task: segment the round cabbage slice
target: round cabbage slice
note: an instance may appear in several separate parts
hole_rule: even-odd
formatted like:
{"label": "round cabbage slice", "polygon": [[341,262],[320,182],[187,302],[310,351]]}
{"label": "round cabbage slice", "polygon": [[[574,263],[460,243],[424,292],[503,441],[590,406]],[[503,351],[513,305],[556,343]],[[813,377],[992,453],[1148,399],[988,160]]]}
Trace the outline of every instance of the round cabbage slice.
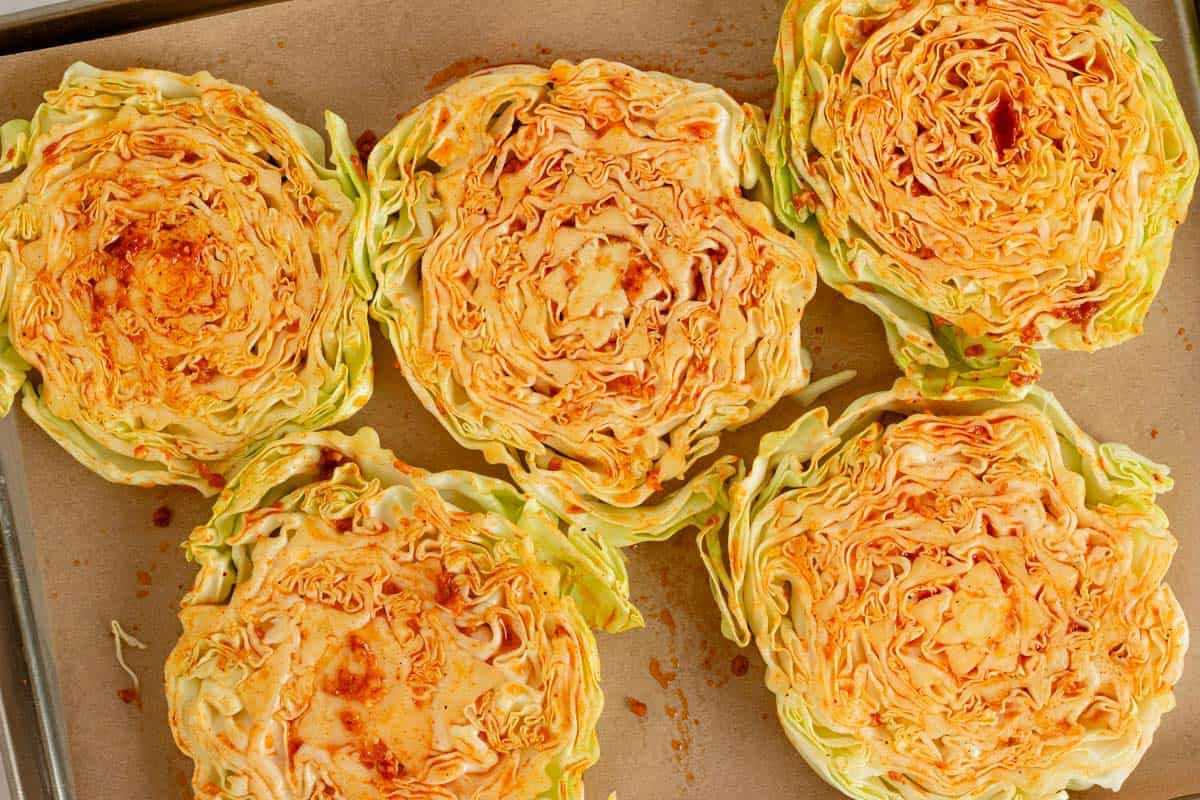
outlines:
{"label": "round cabbage slice", "polygon": [[1097,444],[1072,421],[1052,396],[1034,386],[1024,401],[929,401],[903,379],[892,391],[866,396],[830,425],[824,408],[807,413],[786,430],[764,437],[757,457],[734,485],[727,551],[714,533],[700,540],[728,636],[743,645],[753,638],[767,665],[767,685],[776,694],[778,715],[792,744],[827,782],[858,800],[1067,800],[1067,791],[1099,786],[1117,790],[1137,764],[1173,699],[1189,638],[1182,609],[1163,580],[1177,546],[1155,496],[1172,486],[1166,470],[1119,444]]}
{"label": "round cabbage slice", "polygon": [[204,800],[305,800],[318,797],[364,800],[382,797],[494,800],[566,800],[583,797],[582,774],[598,757],[595,727],[602,707],[597,650],[589,625],[615,631],[637,624],[619,555],[563,533],[558,520],[507,483],[465,472],[430,473],[411,467],[380,447],[376,433],[364,428],[352,437],[332,432],[294,434],[265,449],[243,469],[219,497],[211,521],[192,532],[187,553],[201,565],[193,588],[182,603],[183,634],[165,666],[171,729],[180,748],[195,761],[192,789]]}
{"label": "round cabbage slice", "polygon": [[820,228],[830,242],[833,258],[822,263],[822,276],[831,286],[881,316],[895,360],[930,395],[1020,396],[1041,373],[1037,347],[1092,351],[1137,336],[1167,268],[1174,231],[1184,218],[1200,165],[1196,144],[1151,34],[1116,0],[963,0],[959,2],[908,1],[791,0],[784,13],[776,56],[779,84],[767,143],[780,217],[796,231]]}
{"label": "round cabbage slice", "polygon": [[373,385],[367,307],[374,280],[349,257],[365,188],[343,120],[326,114],[335,165],[327,167],[323,139],[246,89],[200,73],[190,76],[145,69],[102,71],[78,62],[28,122],[14,121],[0,129],[5,168],[26,167],[0,193],[0,408],[6,413],[22,385],[26,413],[78,460],[111,481],[136,484],[187,484],[211,495],[254,448],[286,432],[319,428],[345,419],[367,402]]}
{"label": "round cabbage slice", "polygon": [[416,393],[459,442],[508,467],[521,486],[562,511],[584,508],[610,516],[619,543],[665,537],[710,506],[730,468],[728,459],[702,472],[659,504],[645,502],[717,449],[721,432],[760,417],[779,400],[808,386],[812,361],[801,345],[799,322],[816,284],[817,236],[794,240],[776,229],[761,148],[762,113],[709,86],[601,60],[489,69],[459,82],[405,116],[370,154],[368,248],[379,287],[373,306]]}

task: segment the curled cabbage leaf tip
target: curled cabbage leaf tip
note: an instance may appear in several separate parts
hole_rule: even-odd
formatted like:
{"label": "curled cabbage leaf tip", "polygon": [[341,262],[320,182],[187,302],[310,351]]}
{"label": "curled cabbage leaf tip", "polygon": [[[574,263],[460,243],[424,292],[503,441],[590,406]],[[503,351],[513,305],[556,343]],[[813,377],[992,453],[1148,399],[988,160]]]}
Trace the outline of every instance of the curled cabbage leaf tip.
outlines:
{"label": "curled cabbage leaf tip", "polygon": [[345,419],[367,402],[373,385],[367,307],[374,279],[350,257],[354,228],[364,220],[365,184],[343,121],[326,113],[334,166],[327,166],[323,139],[250,91],[203,73],[187,76],[153,70],[102,71],[78,62],[28,121],[11,121],[0,128],[4,169],[24,167],[0,192],[0,408],[6,413],[20,390],[27,414],[83,464],[112,481],[136,484],[186,484],[212,495],[253,449],[285,432],[319,428]]}
{"label": "curled cabbage leaf tip", "polygon": [[507,483],[465,472],[428,473],[398,461],[366,427],[352,437],[333,432],[293,434],[264,449],[235,477],[218,499],[211,521],[192,533],[187,552],[201,568],[179,614],[184,630],[165,667],[170,724],[179,748],[195,761],[192,789],[203,800],[406,797],[434,800],[576,800],[583,797],[582,774],[599,756],[595,728],[602,706],[597,649],[589,625],[616,631],[641,622],[631,605],[619,553],[564,534],[557,519]]}
{"label": "curled cabbage leaf tip", "polygon": [[779,215],[794,231],[822,230],[834,256],[820,266],[827,283],[881,316],[894,359],[927,395],[1019,397],[1041,374],[1037,348],[1093,351],[1141,334],[1144,318],[1167,270],[1174,231],[1184,218],[1200,166],[1196,144],[1152,36],[1116,0],[975,0],[853,3],[840,0],[791,0],[783,16],[776,55],[779,83],[767,141]]}
{"label": "curled cabbage leaf tip", "polygon": [[857,800],[1066,800],[1067,790],[1118,789],[1146,751],[1164,713],[1172,708],[1189,636],[1182,610],[1164,579],[1177,545],[1155,495],[1172,487],[1166,470],[1119,444],[1098,444],[1080,429],[1049,394],[1034,387],[1024,400],[930,401],[904,379],[893,390],[864,397],[830,425],[824,408],[806,414],[786,430],[764,437],[758,456],[731,489],[731,522],[727,546],[712,532],[700,541],[727,635],[743,645],[753,639],[764,659],[781,723],[793,745],[827,782]]}
{"label": "curled cabbage leaf tip", "polygon": [[370,154],[369,255],[379,287],[371,312],[382,321],[409,382],[423,402],[459,442],[506,466],[521,486],[556,508],[596,510],[613,522],[605,536],[619,543],[668,537],[689,519],[703,521],[732,468],[724,459],[657,504],[645,501],[717,449],[721,432],[760,417],[780,399],[809,385],[811,361],[800,342],[800,318],[815,289],[820,244],[816,235],[792,239],[775,228],[768,177],[760,149],[765,126],[759,109],[737,103],[717,88],[591,59],[581,63],[496,68],[459,81],[403,118]]}

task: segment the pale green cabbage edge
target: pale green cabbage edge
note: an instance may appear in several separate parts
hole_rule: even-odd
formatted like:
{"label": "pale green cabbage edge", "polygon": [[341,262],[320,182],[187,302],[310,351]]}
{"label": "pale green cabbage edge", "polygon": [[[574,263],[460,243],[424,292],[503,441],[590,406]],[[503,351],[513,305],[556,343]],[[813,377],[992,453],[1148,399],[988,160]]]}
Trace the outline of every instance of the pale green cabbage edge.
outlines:
{"label": "pale green cabbage edge", "polygon": [[[14,275],[9,241],[21,231],[0,229],[0,415],[7,414],[19,390],[24,411],[78,461],[112,482],[139,485],[186,484],[209,496],[217,491],[203,466],[181,453],[176,459],[144,460],[131,455],[135,446],[146,442],[161,450],[172,450],[172,436],[140,427],[136,419],[114,420],[103,434],[110,442],[100,441],[100,432],[89,433],[73,421],[59,417],[48,408],[27,375],[30,365],[17,353],[10,338],[7,319]],[[373,278],[361,259],[347,258],[344,268],[352,290],[347,307],[340,310],[340,340],[323,343],[332,367],[320,388],[321,402],[248,436],[244,449],[232,458],[221,460],[217,472],[229,474],[265,443],[291,431],[319,429],[345,420],[365,404],[373,390],[373,371],[367,303],[374,292]],[[132,102],[140,87],[149,87],[165,99],[198,96],[194,86],[175,73],[149,69],[108,71],[78,61],[66,70],[59,88],[87,87],[96,100],[87,112],[71,113],[43,102],[30,120],[11,120],[0,126],[0,174],[24,167],[40,158],[41,150],[64,133],[101,123],[112,117],[123,102]],[[327,165],[325,142],[317,131],[296,121],[276,107],[266,104],[268,113],[289,131],[294,140],[290,149],[307,160],[325,189],[337,187],[356,207],[348,236],[352,248],[357,238],[352,233],[364,220],[366,187],[345,122],[333,112],[325,112],[325,126],[330,139],[332,166]],[[20,175],[0,189],[10,195],[12,205],[21,202],[23,183]],[[202,84],[216,81],[206,72],[191,77]],[[143,114],[154,111],[144,95],[138,101]],[[270,408],[273,400],[263,397],[262,408]]]}

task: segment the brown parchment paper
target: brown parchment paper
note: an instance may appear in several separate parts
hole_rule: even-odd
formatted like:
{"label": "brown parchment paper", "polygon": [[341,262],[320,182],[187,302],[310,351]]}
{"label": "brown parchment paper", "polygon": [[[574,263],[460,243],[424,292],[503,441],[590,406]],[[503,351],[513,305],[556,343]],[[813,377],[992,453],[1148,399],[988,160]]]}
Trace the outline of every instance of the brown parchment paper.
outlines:
{"label": "brown parchment paper", "polygon": [[[368,128],[382,135],[402,113],[446,83],[485,65],[600,56],[720,85],[740,99],[770,105],[775,80],[770,61],[782,1],[650,0],[433,0],[293,0],[98,41],[0,58],[0,117],[27,116],[74,59],[110,68],[140,65],[189,72],[203,69],[253,88],[302,121],[319,128],[326,106],[345,116],[354,135]],[[75,787],[80,800],[166,800],[189,797],[190,763],[175,751],[166,726],[160,667],[177,634],[176,603],[194,574],[177,547],[190,528],[207,518],[208,502],[190,491],[112,486],[85,470],[15,411],[47,621],[65,718]],[[691,536],[641,547],[629,553],[634,594],[647,618],[645,630],[600,638],[607,703],[601,725],[602,760],[587,776],[590,797],[602,798],[615,789],[623,800],[686,798],[700,800],[829,800],[841,796],[817,779],[790,747],[776,721],[757,653],[746,649],[749,670],[737,676],[736,649],[723,638]],[[1093,436],[1122,441],[1172,466],[1178,488],[1163,500],[1181,544],[1170,579],[1193,624],[1200,623],[1200,408],[1200,282],[1200,212],[1198,207],[1177,237],[1174,262],[1140,339],[1100,354],[1047,354],[1044,382]],[[850,366],[858,379],[824,399],[836,412],[858,394],[887,387],[894,375],[880,326],[870,313],[822,288],[805,318],[805,336],[820,376]],[[496,474],[476,453],[460,449],[419,405],[399,374],[386,341],[376,335],[376,397],[344,430],[370,424],[407,461],[432,469],[465,468]],[[1122,800],[1163,800],[1200,789],[1200,647],[1195,647],[1177,691],[1179,708],[1167,716],[1151,750],[1118,797]],[[1197,92],[1187,63],[1182,24],[1171,0],[1132,0],[1134,13],[1165,39],[1161,48],[1195,126]],[[146,684],[141,706],[117,698],[127,679],[114,661],[108,624],[115,617],[150,646],[127,656]],[[727,451],[751,454],[760,435],[791,422],[799,408],[786,400],[764,420],[725,439]],[[166,528],[152,522],[158,508],[172,512]],[[644,716],[633,713],[630,700],[645,704]]]}

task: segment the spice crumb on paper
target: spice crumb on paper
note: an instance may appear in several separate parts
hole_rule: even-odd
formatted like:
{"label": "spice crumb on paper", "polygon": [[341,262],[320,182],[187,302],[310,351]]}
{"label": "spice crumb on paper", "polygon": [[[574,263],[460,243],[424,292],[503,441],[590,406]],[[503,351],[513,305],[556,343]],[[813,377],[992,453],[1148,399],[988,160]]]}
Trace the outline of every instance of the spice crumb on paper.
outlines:
{"label": "spice crumb on paper", "polygon": [[668,689],[671,683],[676,678],[676,673],[672,671],[667,671],[663,670],[661,663],[657,657],[652,657],[649,661],[648,666],[648,670],[650,674],[663,689]]}

